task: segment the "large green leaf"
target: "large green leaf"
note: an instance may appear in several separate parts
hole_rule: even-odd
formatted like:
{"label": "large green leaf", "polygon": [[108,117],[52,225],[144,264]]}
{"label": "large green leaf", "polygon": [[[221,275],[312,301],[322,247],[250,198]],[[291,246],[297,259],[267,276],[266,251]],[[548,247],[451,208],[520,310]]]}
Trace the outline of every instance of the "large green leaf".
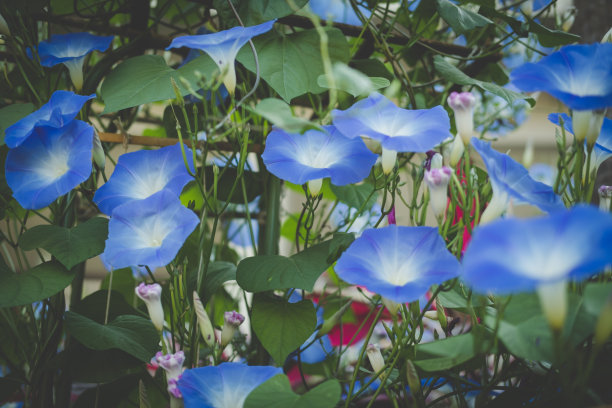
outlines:
{"label": "large green leaf", "polygon": [[[245,25],[249,26],[259,24],[274,19],[284,17],[288,15],[293,14],[294,10],[292,5],[287,0],[232,0]],[[226,0],[213,0],[214,8],[218,10],[226,20],[234,21],[236,26],[238,24]],[[294,0],[293,3],[298,10],[303,7],[309,0]]]}
{"label": "large green leaf", "polygon": [[[332,73],[334,80],[334,88],[348,93],[355,97],[363,95],[366,96],[376,90],[390,86],[390,81],[383,77],[369,77],[358,70],[350,67],[342,63],[337,63],[333,65]],[[317,80],[318,85],[324,88],[332,88],[330,78],[325,74],[319,76]]]}
{"label": "large green leaf", "polygon": [[244,408],[330,408],[335,407],[341,396],[341,388],[339,383],[336,379],[327,381],[310,390],[306,394],[299,395],[293,392],[289,381],[287,375],[277,375],[262,384],[250,393],[247,397],[244,404]]}
{"label": "large green leaf", "polygon": [[468,333],[432,342],[417,345],[416,352],[416,358],[413,362],[416,366],[423,370],[431,372],[437,371],[446,370],[464,363],[470,360],[477,354],[478,350],[473,333]]}
{"label": "large green leaf", "polygon": [[67,228],[51,225],[42,225],[31,228],[22,235],[19,241],[20,247],[25,250],[29,250],[41,248],[47,251],[57,258],[66,268],[70,269],[77,264],[100,254],[104,251],[105,243],[108,233],[108,219],[99,217],[95,217],[73,228]]}
{"label": "large green leaf", "polygon": [[[322,243],[313,246],[295,255],[288,257],[277,255],[261,255],[245,258],[238,265],[236,278],[239,285],[245,290],[252,292],[258,292],[278,289],[297,288],[311,291],[317,278],[333,263],[329,261],[331,239]],[[336,239],[345,239],[339,237]]]}
{"label": "large green leaf", "polygon": [[147,103],[175,98],[175,94],[170,79],[174,79],[180,90],[182,95],[190,93],[179,78],[186,80],[195,91],[199,88],[197,84],[199,77],[196,72],[209,78],[218,72],[218,67],[210,57],[206,55],[201,56],[193,60],[176,70],[169,67],[160,55],[142,55],[125,60],[109,73],[101,87],[100,94],[105,104],[105,113],[112,112]]}
{"label": "large green leaf", "polygon": [[69,271],[57,261],[50,261],[39,265],[25,272],[16,274],[11,271],[4,265],[0,264],[0,307],[10,307],[28,304],[47,298],[54,295],[68,286],[72,281],[74,277],[74,273]]}
{"label": "large green leaf", "polygon": [[282,299],[263,296],[255,297],[252,312],[252,328],[264,347],[270,354],[278,365],[282,365],[288,355],[302,345],[314,332],[316,325],[316,313],[312,301],[306,300],[295,303],[290,303]]}
{"label": "large green leaf", "polygon": [[352,208],[361,209],[361,206],[365,204],[363,210],[368,210],[372,208],[377,199],[377,195],[374,191],[374,187],[368,183],[363,183],[358,185],[352,184],[341,186],[331,185],[331,189],[339,201],[340,201]]}
{"label": "large green leaf", "polygon": [[[258,55],[261,76],[286,102],[290,102],[293,98],[309,92],[318,94],[326,90],[317,84],[318,77],[324,73],[323,63],[320,51],[320,38],[316,30],[311,29],[284,36],[274,33],[255,38],[254,42]],[[350,59],[348,42],[342,32],[334,28],[326,28],[330,57],[333,62],[337,61],[346,62]],[[252,72],[256,71],[255,62],[250,47],[243,47],[236,59]]]}
{"label": "large green leaf", "polygon": [[481,15],[466,9],[455,4],[448,0],[436,0],[436,6],[440,15],[453,29],[457,34],[461,34],[478,27],[482,27],[494,23],[491,20]]}
{"label": "large green leaf", "polygon": [[555,47],[574,43],[580,41],[580,36],[560,30],[552,30],[540,24],[533,20],[529,19],[529,30],[536,34],[541,45],[545,47]]}
{"label": "large green leaf", "polygon": [[499,86],[495,84],[474,79],[470,77],[454,66],[445,60],[442,56],[436,55],[434,58],[434,63],[436,71],[444,78],[459,85],[473,85],[499,96],[505,99],[509,104],[513,104],[517,100],[525,99],[532,107],[535,105],[535,100],[524,95]]}
{"label": "large green leaf", "polygon": [[23,104],[14,104],[6,106],[0,109],[0,146],[4,144],[4,139],[6,127],[7,128],[12,125],[22,118],[33,112],[35,108],[33,104],[29,103],[25,103]]}
{"label": "large green leaf", "polygon": [[287,103],[279,99],[273,98],[267,98],[262,100],[253,108],[247,108],[271,122],[276,126],[281,128],[290,133],[302,133],[308,129],[320,129],[320,126],[303,118],[293,116],[291,109]]}
{"label": "large green leaf", "polygon": [[118,317],[106,325],[100,324],[86,317],[67,310],[65,314],[65,320],[67,331],[81,343],[92,350],[102,350],[119,349],[135,357],[144,362],[149,362],[158,349],[159,336],[150,320],[139,316],[123,315]]}

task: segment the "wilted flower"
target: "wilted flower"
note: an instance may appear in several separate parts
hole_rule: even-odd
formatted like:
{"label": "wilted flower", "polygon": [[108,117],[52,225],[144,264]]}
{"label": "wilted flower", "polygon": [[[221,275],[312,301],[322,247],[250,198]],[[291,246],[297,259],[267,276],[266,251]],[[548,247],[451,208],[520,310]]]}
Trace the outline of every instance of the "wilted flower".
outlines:
{"label": "wilted flower", "polygon": [[216,408],[242,408],[245,400],[249,393],[261,384],[276,375],[282,374],[282,369],[269,366],[249,366],[239,363],[221,363],[220,365],[195,368],[186,370],[178,382],[179,388],[183,396],[185,408],[201,408],[205,407]]}
{"label": "wilted flower", "polygon": [[247,27],[238,26],[231,29],[210,34],[187,36],[182,36],[174,39],[166,49],[185,47],[198,49],[208,54],[218,66],[224,76],[223,82],[230,94],[234,93],[236,85],[235,60],[239,51],[251,38],[265,33],[271,30],[276,20],[272,20],[255,26]]}
{"label": "wilted flower", "polygon": [[344,111],[332,110],[333,124],[346,137],[354,138],[365,136],[380,141],[382,149],[382,165],[384,173],[389,173],[395,165],[397,152],[425,152],[431,149],[449,136],[450,123],[447,112],[440,106],[424,110],[408,110],[397,107],[394,103],[378,93],[372,93],[369,97],[356,103],[350,108]]}
{"label": "wilted flower", "polygon": [[[83,64],[85,56],[95,50],[103,52],[108,49],[114,37],[112,36],[97,36],[84,32],[82,33],[73,33],[52,35],[50,39],[39,43],[38,48],[38,53],[41,65],[49,67],[62,63],[68,68],[71,79],[76,89],[81,90],[83,83]],[[28,48],[28,53],[31,57],[31,52]]]}
{"label": "wilted flower", "polygon": [[95,94],[87,96],[78,95],[72,92],[59,90],[53,93],[49,101],[34,112],[28,115],[6,129],[4,141],[9,148],[13,148],[17,147],[29,137],[37,126],[44,126],[56,128],[60,128],[75,118],[85,103],[89,100],[94,98]]}
{"label": "wilted flower", "polygon": [[604,213],[591,206],[577,206],[565,211],[556,212],[548,216],[529,219],[508,218],[475,228],[472,239],[463,257],[463,280],[479,293],[492,293],[502,295],[521,292],[538,291],[544,312],[553,327],[558,328],[562,326],[566,312],[566,280],[582,280],[601,271],[612,262],[612,252],[609,247],[612,240],[612,218],[609,213]]}
{"label": "wilted flower", "polygon": [[179,351],[173,354],[164,354],[160,352],[157,353],[156,356],[157,363],[166,371],[166,375],[169,381],[171,379],[178,380],[182,373],[183,365],[185,358],[184,351]]}
{"label": "wilted flower", "polygon": [[358,182],[367,177],[372,166],[376,162],[377,156],[369,151],[361,139],[353,139],[345,137],[333,126],[324,126],[323,131],[315,130],[308,130],[303,135],[288,133],[280,129],[274,129],[267,137],[265,148],[262,158],[268,171],[280,178],[296,184],[303,184],[309,181],[309,187],[313,195],[318,194],[323,178],[330,177],[332,185],[344,185]]}
{"label": "wilted flower", "polygon": [[523,166],[507,155],[497,152],[491,147],[491,143],[472,138],[472,145],[482,158],[487,169],[493,192],[492,199],[482,215],[480,222],[486,223],[500,216],[506,209],[511,197],[515,200],[515,204],[531,204],[546,212],[558,211],[565,208],[562,199],[556,194],[551,186],[534,180]]}
{"label": "wilted flower", "polygon": [[366,230],[361,236],[355,240],[341,256],[335,267],[336,274],[348,283],[365,286],[369,290],[397,303],[403,303],[416,300],[426,292],[432,284],[438,284],[458,276],[460,267],[458,261],[447,249],[443,239],[438,233],[437,228],[427,227],[404,227],[392,225],[384,228]]}
{"label": "wilted flower", "polygon": [[[150,284],[146,284],[142,281],[135,289],[136,294],[146,305],[150,318],[157,330],[161,332],[163,330],[164,322],[164,313],[161,298],[162,288],[158,283]],[[159,364],[159,359],[157,359],[157,360]]]}
{"label": "wilted flower", "polygon": [[221,334],[221,347],[225,347],[230,342],[234,335],[236,330],[244,321],[245,317],[239,313],[235,311],[229,312],[224,312],[224,325]]}
{"label": "wilted flower", "polygon": [[[180,143],[172,146],[165,147],[155,150],[143,150],[124,154],[120,156],[114,171],[107,183],[100,187],[96,192],[93,199],[103,213],[110,215],[117,206],[131,201],[144,199],[164,189],[168,190],[178,196],[186,184],[193,179],[187,170],[182,154]],[[194,173],[193,157],[187,149],[186,156],[190,169]]]}
{"label": "wilted flower", "polygon": [[441,168],[433,168],[430,170],[425,170],[424,179],[429,189],[430,197],[430,204],[434,213],[439,220],[442,217],[446,208],[448,199],[447,193],[448,185],[452,172],[450,168],[445,166]]}
{"label": "wilted flower", "polygon": [[73,120],[67,125],[60,128],[41,126],[36,127],[28,138],[17,147],[9,150],[6,160],[5,176],[7,183],[13,192],[13,197],[26,209],[39,209],[47,206],[59,197],[67,193],[89,178],[92,168],[93,128],[86,123],[78,120]]}
{"label": "wilted flower", "polygon": [[199,223],[199,219],[193,212],[182,205],[178,197],[173,192],[164,189],[145,199],[126,203],[115,208],[109,223],[109,232],[103,256],[108,264],[115,269],[139,265],[146,265],[152,268],[165,266],[173,260],[186,239]]}
{"label": "wilted flower", "polygon": [[464,144],[467,145],[472,137],[474,129],[473,112],[476,101],[475,96],[469,92],[452,92],[447,99],[448,105],[453,109],[457,134],[461,137]]}

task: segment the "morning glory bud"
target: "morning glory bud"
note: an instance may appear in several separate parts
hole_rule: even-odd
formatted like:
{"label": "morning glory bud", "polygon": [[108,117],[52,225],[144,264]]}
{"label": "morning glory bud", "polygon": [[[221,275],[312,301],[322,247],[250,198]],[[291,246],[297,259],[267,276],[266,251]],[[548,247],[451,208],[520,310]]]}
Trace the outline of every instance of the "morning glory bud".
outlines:
{"label": "morning glory bud", "polygon": [[183,351],[179,351],[173,354],[169,354],[163,355],[160,351],[156,355],[156,360],[159,365],[166,371],[166,375],[169,381],[170,379],[177,380],[181,376],[182,372],[183,365],[185,358]]}
{"label": "morning glory bud", "polygon": [[612,43],[612,28],[609,29],[603,37],[601,41],[603,43]]}
{"label": "morning glory bud", "polygon": [[385,366],[384,359],[380,350],[379,346],[375,344],[369,344],[366,349],[367,355],[374,372],[377,373],[383,370]]}
{"label": "morning glory bud", "polygon": [[582,143],[586,139],[588,151],[592,149],[600,134],[603,122],[605,110],[574,110],[572,116],[572,124],[575,137],[578,143]]}
{"label": "morning glory bud", "polygon": [[7,36],[10,36],[10,30],[6,21],[2,15],[0,15],[0,34]]}
{"label": "morning glory bud", "polygon": [[213,327],[209,317],[196,291],[194,291],[193,296],[194,306],[200,331],[206,343],[209,347],[213,347],[215,343],[215,336]]}
{"label": "morning glory bud", "polygon": [[472,136],[474,130],[473,117],[473,109],[476,103],[476,99],[472,93],[468,92],[452,92],[447,99],[448,104],[453,109],[455,116],[455,123],[458,135],[460,135],[464,144],[468,144]]}
{"label": "morning glory bud", "polygon": [[602,345],[605,343],[612,333],[612,296],[608,296],[608,298],[605,304],[602,309],[597,321],[594,334],[595,341],[597,345]]}
{"label": "morning glory bud", "polygon": [[425,181],[429,189],[430,197],[430,205],[437,219],[442,219],[447,203],[447,193],[448,185],[452,172],[450,168],[445,166],[441,168],[433,168],[430,170],[426,170],[424,176]]}
{"label": "morning glory bud", "polygon": [[439,169],[443,167],[443,156],[439,153],[434,153],[431,157],[429,161],[429,165],[428,169]]}
{"label": "morning glory bud", "polygon": [[244,321],[245,317],[239,313],[235,311],[225,312],[224,317],[224,324],[221,335],[221,346],[224,347],[230,342],[234,335],[236,330]]}
{"label": "morning glory bud", "polygon": [[609,186],[603,185],[598,189],[599,197],[599,208],[604,211],[611,211],[612,191],[612,186]]}
{"label": "morning glory bud", "polygon": [[100,170],[104,170],[105,166],[105,153],[99,137],[98,133],[94,131],[93,146],[93,158],[94,162]]}
{"label": "morning glory bud", "polygon": [[568,305],[567,294],[567,280],[562,279],[555,282],[549,283],[543,283],[536,287],[536,291],[538,295],[544,316],[546,317],[552,329],[560,331],[563,327],[567,313]]}
{"label": "morning glory bud", "polygon": [[164,320],[164,313],[161,300],[162,287],[157,283],[148,285],[142,282],[135,288],[135,292],[138,297],[145,302],[150,318],[157,330],[161,332],[163,330]]}
{"label": "morning glory bud", "polygon": [[450,154],[449,163],[452,167],[456,167],[459,162],[463,156],[465,148],[463,141],[459,135],[456,135],[451,146],[451,150]]}

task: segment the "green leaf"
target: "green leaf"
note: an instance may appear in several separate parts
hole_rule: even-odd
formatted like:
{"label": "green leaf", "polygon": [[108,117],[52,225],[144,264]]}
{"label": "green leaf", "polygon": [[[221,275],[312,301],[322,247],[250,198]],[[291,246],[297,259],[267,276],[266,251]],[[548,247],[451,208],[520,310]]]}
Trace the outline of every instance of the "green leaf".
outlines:
{"label": "green leaf", "polygon": [[244,404],[244,408],[333,408],[339,402],[341,395],[341,388],[339,382],[335,379],[324,382],[313,389],[302,395],[295,394],[292,390],[287,376],[281,374],[273,377],[259,386],[248,395]]}
{"label": "green leaf", "polygon": [[529,30],[535,34],[536,34],[541,45],[545,47],[555,47],[574,43],[580,41],[580,36],[560,30],[552,30],[530,19],[528,19]]}
{"label": "green leaf", "polygon": [[316,314],[312,300],[303,300],[296,303],[290,303],[282,299],[264,296],[260,296],[255,298],[252,310],[252,327],[259,340],[278,365],[283,365],[287,356],[303,344],[312,334],[316,327]]}
{"label": "green leaf", "polygon": [[309,129],[321,129],[321,127],[315,123],[302,118],[293,116],[290,106],[282,100],[274,98],[267,98],[262,100],[253,108],[246,108],[263,117],[275,125],[290,133],[302,133]]}
{"label": "green leaf", "polygon": [[[333,65],[332,73],[335,81],[334,88],[348,93],[355,97],[362,95],[366,96],[376,90],[390,86],[390,81],[383,77],[369,77],[361,72],[342,63],[337,63]],[[326,74],[322,74],[317,79],[318,85],[324,88],[331,88],[331,82]]]}
{"label": "green leaf", "polygon": [[[120,293],[128,304],[134,304],[136,282],[131,268],[125,268],[112,271],[113,276],[112,281],[112,290]],[[111,275],[109,272],[104,278],[100,287],[100,289],[108,289]]]}
{"label": "green leaf", "polygon": [[[263,23],[273,19],[281,18],[294,13],[294,8],[287,0],[232,0],[245,25],[249,26]],[[224,17],[223,21],[229,20],[234,22],[233,26],[238,24],[231,10],[228,5],[226,0],[214,0],[213,3],[215,9],[220,11]],[[302,8],[309,0],[294,0],[293,2],[298,9]]]}
{"label": "green leaf", "polygon": [[16,274],[11,271],[4,265],[0,265],[0,308],[18,306],[32,303],[49,297],[59,292],[68,286],[73,280],[75,273],[69,271],[57,261],[50,261],[39,265],[25,272]]}
{"label": "green leaf", "polygon": [[416,366],[423,370],[431,372],[446,370],[457,366],[466,362],[475,357],[478,352],[478,348],[473,334],[468,333],[432,342],[417,345],[416,350],[416,358],[413,362]]}
{"label": "green leaf", "polygon": [[453,29],[458,34],[462,34],[475,28],[485,26],[494,23],[490,19],[454,4],[448,0],[436,0],[436,6],[440,15]]}
{"label": "green leaf", "polygon": [[207,271],[204,289],[204,294],[201,298],[204,304],[207,304],[212,295],[227,281],[236,279],[236,266],[229,262],[221,262],[217,261],[210,264]]}
{"label": "green leaf", "polygon": [[65,314],[65,322],[67,331],[86,347],[95,350],[119,349],[135,357],[144,362],[149,362],[158,349],[159,336],[150,320],[139,316],[123,315],[118,317],[105,326],[86,317],[67,310]]}
{"label": "green leaf", "polygon": [[[238,264],[236,280],[243,289],[253,293],[263,291],[280,289],[297,288],[312,291],[315,282],[318,278],[332,263],[327,261],[330,251],[331,240],[327,240],[290,257],[286,257],[278,255],[261,255],[245,258]],[[345,239],[339,237],[336,239]]]}
{"label": "green leaf", "polygon": [[218,73],[218,67],[210,57],[206,55],[201,56],[193,60],[176,70],[169,67],[160,55],[142,55],[125,60],[110,72],[102,84],[100,94],[105,104],[104,113],[113,112],[147,103],[176,98],[170,79],[174,79],[180,90],[182,95],[188,95],[189,91],[183,84],[180,77],[188,82],[193,90],[199,89],[197,72],[208,78]]}
{"label": "green leaf", "polygon": [[[108,297],[108,290],[99,290],[83,298],[77,305],[73,306],[71,310],[98,323],[103,324],[106,313],[106,305]],[[108,310],[108,319],[111,320],[123,315],[128,315],[143,316],[143,313],[139,311],[129,304],[126,301],[122,294],[114,290],[112,290]],[[113,281],[113,287],[115,286]]]}
{"label": "green leaf", "polygon": [[331,190],[340,202],[346,204],[350,207],[358,209],[365,203],[363,210],[366,211],[370,210],[377,200],[377,195],[374,190],[374,186],[368,183],[364,183],[360,184],[352,184],[341,186],[331,185]]}
{"label": "green leaf", "polygon": [[42,248],[57,258],[66,268],[70,269],[77,264],[100,254],[104,251],[105,243],[108,233],[108,219],[99,217],[95,217],[71,229],[52,225],[42,225],[31,228],[22,235],[19,241],[19,246],[25,250],[32,250],[38,248]]}
{"label": "green leaf", "polygon": [[4,144],[5,130],[12,125],[35,110],[34,104],[29,103],[25,103],[23,104],[14,104],[6,106],[0,109],[0,146]]}
{"label": "green leaf", "polygon": [[[323,63],[320,52],[320,39],[316,30],[311,29],[284,36],[274,33],[258,37],[254,41],[258,55],[261,76],[286,102],[290,102],[293,98],[309,92],[316,94],[326,91],[317,82],[318,77],[324,73]],[[346,62],[350,59],[348,42],[342,32],[334,28],[326,28],[331,62]],[[244,47],[237,56],[237,60],[252,72],[256,71],[253,55],[250,47]]]}
{"label": "green leaf", "polygon": [[513,104],[517,100],[525,99],[532,107],[535,105],[535,100],[522,94],[515,92],[492,83],[480,81],[472,78],[468,76],[445,60],[442,56],[436,55],[434,58],[434,64],[436,71],[438,71],[443,78],[460,85],[473,85],[499,96],[505,99],[509,104]]}

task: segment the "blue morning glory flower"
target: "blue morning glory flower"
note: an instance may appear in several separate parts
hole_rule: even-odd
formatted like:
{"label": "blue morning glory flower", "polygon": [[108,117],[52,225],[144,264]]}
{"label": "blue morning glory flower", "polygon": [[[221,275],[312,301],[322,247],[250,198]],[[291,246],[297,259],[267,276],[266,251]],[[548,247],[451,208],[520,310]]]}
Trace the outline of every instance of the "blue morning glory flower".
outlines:
{"label": "blue morning glory flower", "polygon": [[344,185],[358,182],[367,177],[377,158],[365,145],[361,139],[353,139],[345,137],[333,126],[324,126],[322,131],[314,129],[301,134],[288,133],[281,129],[276,128],[267,136],[265,148],[262,158],[268,171],[280,178],[295,184],[303,184],[310,181],[311,193],[317,194],[323,178],[330,177],[333,185]]}
{"label": "blue morning glory flower", "polygon": [[[95,50],[103,52],[108,49],[114,37],[112,36],[96,36],[89,33],[69,33],[52,35],[49,40],[39,43],[38,48],[38,54],[40,58],[41,65],[49,67],[62,63],[68,68],[72,82],[77,90],[82,89],[83,79],[83,64],[85,56]],[[28,53],[31,57],[31,52],[28,48]]]}
{"label": "blue morning glory flower", "polygon": [[272,20],[255,26],[245,27],[238,26],[231,29],[210,34],[187,36],[182,36],[174,39],[166,49],[185,47],[198,49],[208,54],[218,66],[224,75],[224,83],[230,94],[234,93],[236,84],[235,59],[239,50],[252,38],[267,32],[271,30],[276,20]]}
{"label": "blue morning glory flower", "polygon": [[[100,187],[96,192],[93,199],[103,213],[110,215],[116,207],[127,202],[146,198],[163,189],[171,190],[178,197],[186,184],[193,179],[185,167],[180,144],[176,144],[155,150],[142,150],[124,154],[120,156],[114,171],[107,183]],[[186,155],[191,171],[194,172],[193,156],[186,146]]]}
{"label": "blue morning glory flower", "polygon": [[13,192],[13,196],[24,209],[39,209],[47,206],[59,197],[67,193],[88,178],[92,170],[93,128],[85,122],[74,120],[60,128],[41,126],[36,126],[30,136],[17,147],[9,150],[6,160],[6,181]]}
{"label": "blue morning glory flower", "polygon": [[113,269],[117,269],[139,265],[146,265],[152,268],[165,266],[173,260],[186,239],[199,223],[199,219],[193,212],[182,205],[175,192],[164,189],[145,199],[128,202],[115,208],[109,222],[109,232],[103,256],[106,263]]}
{"label": "blue morning glory flower", "polygon": [[283,373],[281,368],[266,366],[249,366],[239,363],[222,363],[217,366],[208,366],[185,370],[178,382],[178,386],[183,396],[185,408],[242,408],[247,395],[264,382],[273,377]]}
{"label": "blue morning glory flower", "polygon": [[459,262],[447,249],[443,239],[438,233],[438,229],[431,227],[410,227],[391,225],[386,227],[364,231],[341,256],[335,267],[336,274],[348,283],[365,286],[368,290],[377,293],[393,302],[402,303],[414,301],[423,295],[432,284],[438,284],[459,275],[460,267]]}
{"label": "blue morning glory flower", "polygon": [[[612,119],[603,118],[603,124],[597,140],[593,148],[590,166],[590,173],[594,173],[607,158],[612,157]],[[561,113],[552,113],[554,114],[549,114],[548,119],[553,123],[561,127],[561,122],[563,122],[563,126],[567,132],[573,134],[572,119],[567,114]]]}
{"label": "blue morning glory flower", "polygon": [[440,106],[423,110],[408,110],[397,107],[394,103],[379,93],[372,93],[369,97],[359,101],[345,111],[332,110],[333,125],[346,137],[354,138],[365,136],[380,141],[382,148],[383,169],[388,173],[394,166],[397,152],[426,152],[450,136],[450,122],[447,112]]}
{"label": "blue morning glory flower", "polygon": [[479,293],[507,294],[538,290],[544,311],[555,328],[562,325],[565,314],[565,281],[570,280],[581,280],[602,271],[608,265],[612,264],[612,253],[610,247],[612,240],[612,217],[607,213],[598,210],[594,207],[582,205],[544,217],[525,219],[510,218],[499,220],[476,228],[463,259],[463,280]]}
{"label": "blue morning glory flower", "polygon": [[572,45],[563,47],[558,51],[543,58],[538,63],[527,63],[511,72],[512,83],[521,90],[526,92],[545,91],[561,101],[571,109],[576,110],[593,110],[604,109],[612,105],[612,43],[597,43],[589,45]]}
{"label": "blue morning glory flower", "polygon": [[551,186],[534,180],[529,174],[528,170],[509,156],[496,151],[491,147],[491,143],[480,140],[472,137],[471,144],[482,158],[487,169],[493,192],[492,199],[481,218],[481,223],[485,223],[500,216],[505,210],[511,198],[515,199],[515,204],[528,204],[533,205],[546,212],[558,211],[565,209],[562,199],[556,194]]}
{"label": "blue morning glory flower", "polygon": [[43,105],[36,111],[23,118],[14,124],[8,127],[5,132],[5,143],[10,148],[15,148],[28,138],[36,126],[45,126],[59,128],[63,126],[68,122],[75,118],[85,103],[89,100],[94,98],[95,94],[87,96],[82,96],[69,91],[60,90],[53,93],[51,97],[47,103]]}
{"label": "blue morning glory flower", "polygon": [[[338,23],[361,26],[362,22],[355,12],[351,5],[349,0],[310,0],[308,4],[312,12],[324,20],[330,19],[335,22]],[[365,18],[369,18],[371,14],[369,10],[362,6],[357,6]]]}

